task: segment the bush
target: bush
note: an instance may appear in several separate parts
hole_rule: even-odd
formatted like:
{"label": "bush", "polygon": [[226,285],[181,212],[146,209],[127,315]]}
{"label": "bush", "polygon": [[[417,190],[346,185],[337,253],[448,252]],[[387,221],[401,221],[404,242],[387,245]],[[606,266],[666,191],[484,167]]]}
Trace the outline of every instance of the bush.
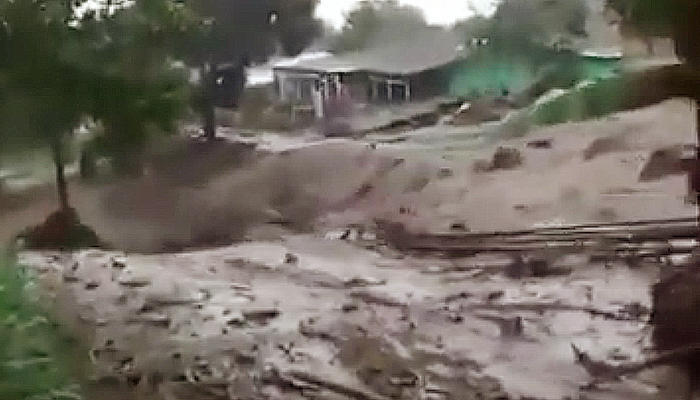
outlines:
{"label": "bush", "polygon": [[31,279],[22,273],[22,269],[6,258],[0,258],[0,393],[3,400],[47,399],[52,400],[82,399],[80,387],[69,379],[67,371],[71,362],[67,356],[68,348],[61,340],[55,326],[51,325],[34,304],[29,295],[27,288],[31,286]]}

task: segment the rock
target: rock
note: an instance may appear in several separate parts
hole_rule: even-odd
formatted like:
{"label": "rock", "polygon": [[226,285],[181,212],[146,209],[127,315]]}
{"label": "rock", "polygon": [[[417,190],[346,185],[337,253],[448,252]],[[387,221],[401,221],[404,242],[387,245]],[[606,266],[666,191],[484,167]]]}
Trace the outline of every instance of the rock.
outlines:
{"label": "rock", "polygon": [[232,289],[240,291],[249,291],[251,290],[251,286],[246,284],[236,283],[230,283],[229,286]]}
{"label": "rock", "polygon": [[499,147],[495,152],[490,162],[485,160],[476,160],[473,166],[473,170],[478,173],[489,172],[500,169],[513,169],[522,165],[523,163],[523,157],[518,149],[507,147]]}
{"label": "rock", "polygon": [[532,258],[528,260],[527,264],[530,270],[533,277],[542,278],[549,276],[551,270],[548,259],[542,258]]}
{"label": "rock", "polygon": [[695,168],[696,162],[692,153],[685,154],[685,150],[682,145],[673,147],[665,148],[654,151],[640,173],[639,178],[639,182],[647,182],[661,179],[669,175],[686,174],[692,172]]}
{"label": "rock", "polygon": [[625,138],[621,136],[613,136],[609,137],[605,137],[596,139],[584,150],[583,157],[584,161],[589,161],[601,155],[607,154],[609,153],[623,151],[628,148]]}
{"label": "rock", "polygon": [[491,169],[512,169],[522,165],[523,159],[520,151],[514,148],[504,147],[499,147],[496,151],[493,157],[491,164]]}

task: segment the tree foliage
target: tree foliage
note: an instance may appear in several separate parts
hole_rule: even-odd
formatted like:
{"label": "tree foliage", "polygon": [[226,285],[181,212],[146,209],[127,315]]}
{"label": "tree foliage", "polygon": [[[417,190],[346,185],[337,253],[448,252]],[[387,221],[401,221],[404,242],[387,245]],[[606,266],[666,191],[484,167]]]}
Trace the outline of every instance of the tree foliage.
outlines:
{"label": "tree foliage", "polygon": [[75,3],[56,0],[0,0],[0,18],[3,28],[0,68],[2,100],[0,134],[7,141],[38,139],[50,146],[57,169],[57,180],[62,207],[68,207],[63,167],[64,159],[63,145],[74,129],[87,116],[102,122],[107,128],[107,142],[119,144],[122,151],[137,147],[143,143],[147,125],[154,123],[166,131],[181,109],[184,76],[172,67],[172,61],[169,57],[164,35],[177,20],[178,10],[167,0],[136,0],[131,6],[114,8],[114,2],[108,1],[99,9],[77,14]]}
{"label": "tree foliage", "polygon": [[184,0],[185,11],[180,20],[180,29],[170,37],[170,48],[190,66],[200,70],[201,84],[195,89],[193,105],[204,117],[204,130],[207,137],[213,139],[215,131],[214,106],[236,107],[241,96],[245,82],[245,69],[249,64],[263,62],[276,53],[296,55],[309,45],[321,32],[321,23],[313,17],[317,0]]}
{"label": "tree foliage", "polygon": [[493,23],[490,35],[493,41],[499,42],[502,46],[516,49],[533,43],[549,45],[554,42],[587,36],[585,29],[588,10],[584,0],[504,0],[497,8],[493,18]]}
{"label": "tree foliage", "polygon": [[647,36],[670,36],[674,39],[677,55],[686,62],[692,65],[700,64],[700,29],[697,28],[697,24],[700,19],[700,3],[696,0],[670,0],[666,1],[650,0],[607,0],[607,5],[621,15],[623,19],[622,23],[633,26],[637,31]]}
{"label": "tree foliage", "polygon": [[365,0],[360,3],[345,16],[345,23],[340,32],[335,38],[331,48],[335,52],[355,51],[372,47],[384,41],[410,38],[428,26],[421,10],[411,6],[399,4],[395,1]]}

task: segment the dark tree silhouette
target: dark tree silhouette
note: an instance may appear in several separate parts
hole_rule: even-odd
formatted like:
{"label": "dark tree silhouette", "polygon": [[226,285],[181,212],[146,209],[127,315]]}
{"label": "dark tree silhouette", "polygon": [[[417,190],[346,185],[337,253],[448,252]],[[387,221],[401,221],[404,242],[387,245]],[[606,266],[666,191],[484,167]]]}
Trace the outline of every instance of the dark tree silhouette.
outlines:
{"label": "dark tree silhouette", "polygon": [[277,53],[296,55],[309,45],[321,32],[321,23],[313,17],[317,0],[189,0],[184,2],[191,11],[183,22],[181,31],[173,37],[172,44],[189,65],[199,69],[201,80],[195,103],[197,111],[203,115],[205,136],[209,139],[215,138],[215,125],[214,110],[216,106],[227,107],[237,107],[245,84],[245,68],[251,64],[265,61],[271,55]]}
{"label": "dark tree silhouette", "polygon": [[[656,87],[649,81],[645,82],[645,92],[656,91],[665,95],[690,97],[697,102],[697,135],[700,144],[700,30],[697,25],[700,20],[700,0],[608,0],[608,5],[620,13],[624,23],[630,24],[647,36],[669,36],[673,38],[677,55],[684,62],[683,66],[666,68]],[[658,351],[675,350],[688,346],[697,345],[700,334],[700,327],[695,316],[700,310],[700,261],[696,258],[689,268],[659,282],[653,288],[653,304],[652,323],[654,327],[653,340]],[[673,363],[687,371],[689,382],[687,399],[692,399],[700,389],[700,351],[694,349]],[[691,189],[696,195],[700,185],[700,147],[694,171],[691,175]]]}

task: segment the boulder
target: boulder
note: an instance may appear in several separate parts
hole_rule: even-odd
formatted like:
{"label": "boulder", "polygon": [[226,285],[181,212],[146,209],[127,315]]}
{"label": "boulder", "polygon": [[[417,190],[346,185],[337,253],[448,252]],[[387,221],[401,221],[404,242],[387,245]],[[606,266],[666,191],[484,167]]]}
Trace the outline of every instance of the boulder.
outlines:
{"label": "boulder", "polygon": [[504,147],[499,147],[496,151],[492,159],[491,164],[491,169],[513,169],[523,164],[523,158],[519,150],[514,148]]}
{"label": "boulder", "polygon": [[623,136],[611,136],[595,139],[584,151],[583,156],[584,160],[589,161],[601,155],[627,150],[628,146]]}
{"label": "boulder", "polygon": [[646,182],[661,179],[669,175],[684,174],[693,171],[695,164],[694,155],[690,154],[685,154],[686,152],[683,146],[674,146],[672,147],[664,148],[654,151],[640,173],[639,178],[639,182]]}

